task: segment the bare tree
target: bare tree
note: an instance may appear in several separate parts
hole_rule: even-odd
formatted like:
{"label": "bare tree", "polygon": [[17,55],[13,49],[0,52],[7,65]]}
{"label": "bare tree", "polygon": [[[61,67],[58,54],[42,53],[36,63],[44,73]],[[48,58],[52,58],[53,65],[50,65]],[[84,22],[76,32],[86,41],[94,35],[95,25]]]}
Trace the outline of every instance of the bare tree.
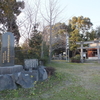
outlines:
{"label": "bare tree", "polygon": [[24,0],[27,2],[25,2],[26,6],[25,10],[23,12],[24,19],[20,19],[19,17],[18,21],[19,29],[21,32],[20,31],[21,35],[21,40],[25,41],[27,38],[27,44],[29,39],[30,39],[31,35],[32,34],[35,27],[38,27],[39,23],[37,20],[38,20],[38,14],[39,10],[40,0],[35,1],[35,0],[29,3],[29,1],[27,0],[28,1]]}
{"label": "bare tree", "polygon": [[[50,38],[49,39],[49,60],[51,63],[52,51],[52,26],[56,21],[57,17],[60,15],[63,10],[58,9],[60,8],[58,5],[58,0],[47,0],[49,1],[45,0],[45,11],[41,11],[41,13],[42,17],[46,20],[49,25],[49,30],[50,28],[49,34]],[[42,13],[45,12],[45,14]],[[46,1],[47,1],[47,2],[46,3]],[[45,16],[44,17],[44,15],[45,15]]]}
{"label": "bare tree", "polygon": [[[22,21],[19,23],[20,28],[21,32],[20,32],[23,39],[25,40],[25,38],[28,38],[29,39],[33,30],[34,30],[34,26],[38,25],[37,24],[41,19],[42,17],[45,21],[44,20],[43,25],[46,24],[48,24],[49,32],[49,60],[51,61],[52,45],[52,27],[55,23],[58,17],[61,13],[63,10],[64,9],[60,10],[59,11],[60,6],[58,4],[58,0],[45,0],[45,5],[43,5],[43,1],[37,0],[33,0],[33,1],[31,0],[27,0],[27,10],[25,10],[24,15],[25,16],[27,17]],[[42,16],[41,18],[39,15],[39,9],[40,11],[40,12]],[[28,4],[28,2],[29,2],[31,1],[31,4]],[[42,7],[44,6],[45,8]],[[31,6],[32,5],[34,6]],[[43,29],[43,26],[42,27]]]}

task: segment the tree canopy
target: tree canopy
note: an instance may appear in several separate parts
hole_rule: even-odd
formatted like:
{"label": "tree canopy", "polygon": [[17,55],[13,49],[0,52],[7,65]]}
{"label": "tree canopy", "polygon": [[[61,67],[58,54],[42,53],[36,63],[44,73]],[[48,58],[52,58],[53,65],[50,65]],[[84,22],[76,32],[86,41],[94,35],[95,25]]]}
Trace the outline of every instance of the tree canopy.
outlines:
{"label": "tree canopy", "polygon": [[1,32],[9,31],[14,33],[15,38],[16,36],[16,41],[19,42],[20,35],[17,24],[16,23],[17,16],[21,13],[21,9],[25,8],[24,7],[24,2],[23,1],[21,2],[22,1],[10,0],[0,0],[0,23],[2,27],[0,29]]}
{"label": "tree canopy", "polygon": [[84,41],[93,39],[95,36],[93,35],[95,35],[94,31],[90,32],[87,31],[91,28],[92,24],[93,25],[90,19],[91,18],[80,16],[78,17],[74,16],[76,17],[71,17],[73,18],[69,20],[68,30],[67,28],[67,30],[70,35],[70,50],[73,51],[73,55],[75,55],[75,53],[77,50],[78,45],[76,45],[76,42],[80,41]]}
{"label": "tree canopy", "polygon": [[69,20],[69,25],[71,25],[71,27],[74,31],[74,29],[78,29],[81,33],[84,33],[91,28],[92,24],[93,25],[90,19],[91,18],[80,16],[78,17],[74,16],[76,17],[71,17],[73,18]]}
{"label": "tree canopy", "polygon": [[97,38],[100,38],[100,26],[99,26],[96,28],[96,32]]}
{"label": "tree canopy", "polygon": [[[64,23],[55,23],[57,24],[53,25],[52,30],[52,34],[53,32],[52,37],[53,35],[52,42],[52,49],[57,51],[57,49],[61,54],[61,50],[63,52],[64,52],[66,43],[66,34],[65,33],[67,29],[67,25]],[[59,50],[60,50],[60,51],[59,51]]]}

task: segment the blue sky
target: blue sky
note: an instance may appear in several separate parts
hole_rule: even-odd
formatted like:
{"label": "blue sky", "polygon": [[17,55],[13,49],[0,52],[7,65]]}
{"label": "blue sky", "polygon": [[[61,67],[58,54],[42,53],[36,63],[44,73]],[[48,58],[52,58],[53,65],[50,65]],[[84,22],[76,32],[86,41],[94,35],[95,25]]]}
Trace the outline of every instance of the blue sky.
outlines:
{"label": "blue sky", "polygon": [[61,0],[61,5],[63,6],[67,5],[66,10],[67,10],[67,14],[69,17],[69,18],[73,16],[78,16],[76,17],[83,15],[81,16],[88,17],[90,18],[92,23],[93,23],[93,26],[94,28],[100,25],[100,0]]}
{"label": "blue sky", "polygon": [[[92,23],[93,23],[93,26],[94,28],[100,25],[100,0],[58,0],[60,8],[63,9],[66,5],[66,7],[63,12],[62,15],[63,18],[66,18],[62,21],[66,21],[66,22],[71,18],[74,16],[79,17],[77,16],[81,16],[81,15],[85,17],[89,17],[90,18]],[[25,1],[29,2],[32,7],[33,3],[37,0],[23,0]],[[41,4],[42,3],[46,0],[41,0]],[[22,0],[18,0],[18,1],[22,1]]]}
{"label": "blue sky", "polygon": [[[74,16],[76,16],[77,17],[82,15],[84,17],[89,17],[90,18],[92,23],[93,23],[93,27],[95,28],[100,25],[100,0],[58,0],[60,8],[63,9],[66,5],[66,7],[63,12],[65,13],[62,13],[62,17],[65,18],[63,21],[66,21],[66,24],[68,20]],[[28,2],[30,2],[30,6],[32,3],[33,2],[37,0],[28,0]],[[42,3],[46,0],[41,0],[41,4]],[[25,0],[23,1],[27,1],[27,0]]]}
{"label": "blue sky", "polygon": [[[63,19],[62,22],[65,22],[67,24],[69,19],[70,19],[74,16],[78,17],[79,16],[88,17],[90,18],[92,23],[93,23],[93,27],[94,29],[98,26],[100,26],[100,11],[99,13],[100,7],[100,0],[58,0],[59,3],[57,4],[60,6],[60,10],[61,9],[65,8],[64,9],[59,18]],[[28,2],[25,4],[27,7],[27,3],[31,4],[29,5],[33,7],[33,11],[34,9],[34,2],[36,2],[36,0],[23,0]],[[44,4],[42,3],[46,0],[41,0],[42,5]],[[22,0],[17,0],[20,1],[24,1]],[[21,18],[23,15],[22,13],[22,15]]]}

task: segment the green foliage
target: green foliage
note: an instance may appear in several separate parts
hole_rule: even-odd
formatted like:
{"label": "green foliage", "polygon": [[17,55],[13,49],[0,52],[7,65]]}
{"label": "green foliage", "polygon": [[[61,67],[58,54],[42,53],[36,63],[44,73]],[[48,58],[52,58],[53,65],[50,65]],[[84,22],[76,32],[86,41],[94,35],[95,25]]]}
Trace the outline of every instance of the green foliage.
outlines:
{"label": "green foliage", "polygon": [[81,41],[91,40],[91,39],[95,37],[95,32],[92,31],[90,34],[88,31],[91,27],[93,25],[90,19],[91,18],[80,16],[78,17],[74,16],[76,17],[71,17],[73,18],[69,20],[68,31],[70,35],[70,49],[73,53],[73,55],[75,55],[78,45],[76,45],[76,42]]}
{"label": "green foliage", "polygon": [[9,31],[13,33],[15,33],[13,34],[17,37],[15,38],[17,43],[18,42],[19,42],[20,35],[17,24],[16,23],[17,16],[21,13],[21,9],[25,8],[24,7],[24,2],[23,1],[21,2],[22,1],[10,0],[0,0],[0,24],[3,24],[0,26],[4,26],[0,28],[3,30],[4,33],[4,29],[8,29],[5,31]]}
{"label": "green foliage", "polygon": [[[83,37],[86,37],[86,34],[85,34],[91,27],[93,25],[91,21],[90,18],[84,17],[82,16],[77,17],[75,16],[75,17],[72,17],[72,19],[69,20],[69,26],[70,26],[70,28],[72,28],[70,29],[71,31],[73,31],[77,29],[79,31],[79,33],[81,33],[83,35]],[[70,32],[69,30],[68,32]],[[72,29],[72,30],[71,29]]]}
{"label": "green foliage", "polygon": [[29,41],[29,46],[32,48],[40,48],[42,41],[42,35],[41,37],[40,33],[36,33],[38,34],[33,34],[33,35]]}
{"label": "green foliage", "polygon": [[93,30],[89,32],[84,33],[87,35],[83,36],[83,34],[81,38],[83,38],[84,41],[88,41],[93,40],[96,38],[98,38],[97,35],[96,30]]}
{"label": "green foliage", "polygon": [[22,49],[24,57],[24,59],[38,59],[38,60],[43,62],[44,66],[47,62],[48,64],[48,50],[49,52],[48,47],[46,44],[46,42],[42,41],[42,37],[41,34],[37,33],[34,33],[30,40],[28,41],[27,39],[25,42],[24,44],[23,42]]}
{"label": "green foliage", "polygon": [[64,23],[57,23],[53,26],[52,31],[53,29],[53,37],[56,37],[54,36],[58,37],[59,35],[63,36],[64,34],[65,31],[66,33],[67,25]]}
{"label": "green foliage", "polygon": [[28,52],[29,56],[30,54],[32,58],[38,58],[39,60],[41,53],[41,48],[42,40],[42,36],[38,33],[34,34],[33,35],[29,41],[29,45],[31,48]]}
{"label": "green foliage", "polygon": [[49,54],[49,46],[47,45],[45,41],[43,41],[43,56],[44,58],[48,58]]}
{"label": "green foliage", "polygon": [[43,50],[40,51],[44,54],[41,54],[41,58],[38,60],[42,61],[43,65],[46,65],[48,63],[49,59],[49,46],[45,44],[47,43],[43,41],[42,43],[43,43],[42,47],[43,45]]}
{"label": "green foliage", "polygon": [[91,40],[95,40],[93,39],[97,38],[96,31],[94,30],[93,29],[90,33],[90,37],[89,35],[90,39]]}
{"label": "green foliage", "polygon": [[84,31],[90,29],[90,28],[93,24],[91,22],[90,18],[81,16],[77,17],[75,16],[74,18],[73,16],[71,20],[69,20],[69,24],[73,27],[70,28],[75,29],[76,29],[76,28],[82,31],[83,30]]}
{"label": "green foliage", "polygon": [[42,61],[42,64],[45,65],[48,63],[48,57],[45,56],[41,58],[38,60]]}
{"label": "green foliage", "polygon": [[25,53],[24,55],[23,51],[21,47],[15,47],[15,64],[22,65],[24,65],[24,57]]}
{"label": "green foliage", "polygon": [[[57,51],[58,50],[59,52],[61,52],[61,50],[63,50],[64,49],[65,50],[64,48],[65,48],[66,43],[65,42],[63,39],[58,39],[58,40],[56,40],[56,42],[52,45],[52,47],[54,51]],[[62,49],[60,50],[60,49]],[[59,50],[60,50],[60,51]]]}
{"label": "green foliage", "polygon": [[75,51],[77,49],[78,45],[76,45],[76,42],[81,40],[79,33],[79,31],[80,30],[76,29],[70,33],[70,39],[69,37],[70,43],[70,50]]}
{"label": "green foliage", "polygon": [[33,59],[34,57],[36,59],[37,57],[37,59],[42,61],[44,65],[48,62],[48,47],[44,41],[42,39],[42,35],[39,33],[35,33],[37,34],[33,34],[33,35],[29,41],[30,50],[29,48],[28,53],[28,57]]}
{"label": "green foliage", "polygon": [[75,56],[71,58],[71,62],[78,62],[78,64],[81,60],[81,56],[79,54],[75,55]]}
{"label": "green foliage", "polygon": [[100,38],[100,26],[99,26],[96,28],[96,32],[97,38]]}

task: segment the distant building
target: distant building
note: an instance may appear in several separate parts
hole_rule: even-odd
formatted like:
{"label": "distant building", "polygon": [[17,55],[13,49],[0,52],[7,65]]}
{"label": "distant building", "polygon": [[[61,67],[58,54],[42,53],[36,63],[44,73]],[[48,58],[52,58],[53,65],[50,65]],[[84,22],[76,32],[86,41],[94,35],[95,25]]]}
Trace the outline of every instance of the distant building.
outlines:
{"label": "distant building", "polygon": [[[99,55],[97,53],[97,43],[91,43],[93,44],[89,44],[90,49],[89,47],[87,50],[87,55],[88,59],[98,59],[98,56],[99,56],[100,59],[100,52]],[[98,43],[99,48],[99,52],[100,50],[100,43]]]}
{"label": "distant building", "polygon": [[[81,60],[83,61],[83,58],[87,58],[88,59],[94,60],[98,59],[99,61],[100,57],[100,40],[96,40],[92,41],[86,41],[76,42],[76,44],[82,45],[77,49],[80,49]],[[87,44],[89,46],[85,46],[84,48],[84,44]],[[84,56],[85,56],[86,57],[84,57]]]}

